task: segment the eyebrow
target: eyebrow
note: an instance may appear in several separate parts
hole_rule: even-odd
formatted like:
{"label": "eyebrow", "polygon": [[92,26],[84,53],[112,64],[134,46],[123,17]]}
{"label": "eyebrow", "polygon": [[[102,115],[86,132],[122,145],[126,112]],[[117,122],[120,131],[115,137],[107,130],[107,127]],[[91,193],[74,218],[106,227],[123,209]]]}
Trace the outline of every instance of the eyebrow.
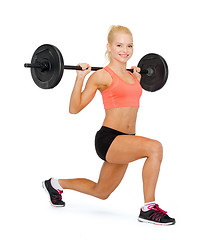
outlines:
{"label": "eyebrow", "polygon": [[[116,44],[124,44],[121,42],[116,42]],[[133,43],[128,43],[128,45],[133,45]]]}

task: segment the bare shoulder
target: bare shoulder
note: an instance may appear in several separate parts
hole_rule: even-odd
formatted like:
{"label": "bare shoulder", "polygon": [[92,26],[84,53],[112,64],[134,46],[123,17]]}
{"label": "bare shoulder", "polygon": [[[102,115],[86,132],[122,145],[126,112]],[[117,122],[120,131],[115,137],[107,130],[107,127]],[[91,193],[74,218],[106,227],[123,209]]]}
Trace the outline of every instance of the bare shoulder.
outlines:
{"label": "bare shoulder", "polygon": [[98,79],[104,79],[109,77],[110,75],[109,74],[106,70],[102,69],[95,71],[91,76],[91,78]]}
{"label": "bare shoulder", "polygon": [[101,69],[96,71],[90,76],[89,80],[94,81],[97,85],[99,90],[102,91],[110,85],[112,81],[110,74],[105,70],[103,69]]}

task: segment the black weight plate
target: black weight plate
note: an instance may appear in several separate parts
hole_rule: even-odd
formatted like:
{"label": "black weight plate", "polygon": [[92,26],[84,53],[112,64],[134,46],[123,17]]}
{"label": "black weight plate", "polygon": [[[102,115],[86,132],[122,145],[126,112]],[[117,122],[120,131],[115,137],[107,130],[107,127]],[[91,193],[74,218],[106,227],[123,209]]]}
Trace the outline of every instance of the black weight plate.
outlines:
{"label": "black weight plate", "polygon": [[[141,85],[144,90],[154,92],[162,88],[165,84],[167,80],[168,76],[168,66],[164,58],[157,54],[151,53],[146,55],[139,61],[138,66],[142,69],[140,70],[145,70],[149,69],[150,70],[150,74],[141,74],[141,79],[140,83]],[[152,75],[151,73],[152,70]]]}
{"label": "black weight plate", "polygon": [[31,64],[39,63],[43,63],[45,62],[49,63],[49,70],[43,71],[42,72],[40,68],[31,68],[31,71],[32,77],[37,86],[43,89],[49,89],[53,88],[58,85],[62,77],[64,69],[64,63],[62,55],[59,50],[59,49],[52,45],[46,44],[43,45],[37,48],[33,55],[31,62]]}

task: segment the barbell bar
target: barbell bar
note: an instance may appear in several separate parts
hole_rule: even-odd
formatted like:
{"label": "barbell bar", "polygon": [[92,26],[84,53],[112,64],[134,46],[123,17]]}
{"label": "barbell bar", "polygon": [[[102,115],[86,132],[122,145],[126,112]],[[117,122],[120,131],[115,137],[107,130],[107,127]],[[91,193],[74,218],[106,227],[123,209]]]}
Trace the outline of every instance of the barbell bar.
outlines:
{"label": "barbell bar", "polygon": [[[37,68],[41,69],[42,72],[47,71],[51,70],[50,69],[50,64],[49,62],[45,62],[43,63],[36,63],[32,64],[26,63],[25,62],[24,67],[29,68]],[[63,68],[67,70],[81,70],[83,69],[79,66],[68,65],[64,65]],[[148,70],[142,70],[141,69],[140,74],[144,74],[151,75],[153,73],[153,69],[151,68],[146,69]],[[102,67],[91,67],[91,71],[96,71],[104,68]],[[133,69],[126,69],[129,71],[133,73]]]}
{"label": "barbell bar", "polygon": [[[64,69],[69,70],[81,70],[83,69],[79,66],[64,65],[63,56],[58,48],[50,44],[44,44],[37,48],[32,56],[31,63],[25,63],[24,67],[31,69],[31,74],[33,79],[37,86],[43,89],[49,89],[53,88],[58,85],[61,80],[63,73]],[[162,88],[165,84],[167,80],[168,76],[168,67],[166,62],[164,58],[156,53],[150,53],[141,58],[138,64],[140,68],[141,79],[140,84],[144,90],[154,92]],[[96,71],[102,69],[102,67],[91,67],[91,71]],[[133,69],[126,69],[129,71],[133,73]]]}

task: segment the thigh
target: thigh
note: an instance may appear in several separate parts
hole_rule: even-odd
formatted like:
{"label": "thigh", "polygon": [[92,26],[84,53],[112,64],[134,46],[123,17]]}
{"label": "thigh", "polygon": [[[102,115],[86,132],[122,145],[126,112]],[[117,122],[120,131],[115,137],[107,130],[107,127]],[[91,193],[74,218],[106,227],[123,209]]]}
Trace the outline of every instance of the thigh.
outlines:
{"label": "thigh", "polygon": [[127,164],[138,159],[148,157],[153,150],[158,141],[143,137],[138,136],[126,135],[120,135],[122,136],[117,136],[113,142],[108,150],[106,157],[106,159],[109,163],[122,164]]}
{"label": "thigh", "polygon": [[100,193],[102,193],[107,197],[115,190],[120,183],[123,178],[128,166],[128,164],[114,164],[106,162],[104,162],[102,167],[101,170],[97,185],[95,190]]}

